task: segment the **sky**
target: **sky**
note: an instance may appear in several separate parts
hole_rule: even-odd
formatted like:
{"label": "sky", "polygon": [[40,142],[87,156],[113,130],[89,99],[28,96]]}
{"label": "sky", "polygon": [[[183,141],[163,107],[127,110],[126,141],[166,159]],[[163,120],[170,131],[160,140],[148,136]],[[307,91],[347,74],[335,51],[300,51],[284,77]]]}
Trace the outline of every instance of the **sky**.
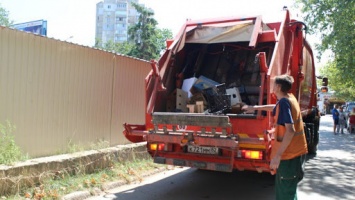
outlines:
{"label": "sky", "polygon": [[[9,17],[15,24],[20,23],[39,20],[47,20],[47,35],[48,37],[70,42],[86,46],[93,46],[95,41],[95,26],[96,4],[102,0],[1,0],[0,5],[9,12]],[[158,27],[170,29],[175,36],[187,19],[199,19],[219,17],[242,16],[252,16],[263,15],[263,21],[277,21],[280,14],[284,6],[292,8],[294,0],[201,0],[139,0],[139,3],[143,3],[146,7],[154,9],[154,17],[158,22]],[[296,16],[297,12],[292,14]]]}

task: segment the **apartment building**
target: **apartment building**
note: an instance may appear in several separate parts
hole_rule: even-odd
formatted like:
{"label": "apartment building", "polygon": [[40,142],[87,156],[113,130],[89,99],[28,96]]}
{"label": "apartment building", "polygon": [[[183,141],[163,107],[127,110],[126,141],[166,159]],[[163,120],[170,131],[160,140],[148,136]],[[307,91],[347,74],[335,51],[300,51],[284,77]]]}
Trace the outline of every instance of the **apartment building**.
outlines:
{"label": "apartment building", "polygon": [[111,41],[116,42],[123,42],[128,40],[128,29],[130,25],[137,23],[138,19],[138,13],[135,9],[131,4],[131,2],[138,3],[138,0],[106,0],[99,2],[96,6],[96,32],[95,36],[98,41],[102,44],[104,44],[111,40]]}

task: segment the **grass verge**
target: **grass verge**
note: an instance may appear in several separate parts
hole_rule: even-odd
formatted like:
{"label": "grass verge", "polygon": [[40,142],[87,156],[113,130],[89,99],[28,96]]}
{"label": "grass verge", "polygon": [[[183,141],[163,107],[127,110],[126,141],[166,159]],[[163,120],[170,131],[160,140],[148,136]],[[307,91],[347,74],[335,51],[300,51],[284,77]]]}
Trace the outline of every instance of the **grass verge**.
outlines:
{"label": "grass verge", "polygon": [[62,173],[56,174],[42,181],[40,184],[25,188],[19,189],[18,193],[14,195],[1,197],[1,199],[15,200],[20,199],[59,199],[65,195],[77,191],[81,191],[85,190],[90,192],[92,195],[96,195],[100,192],[104,190],[103,186],[107,183],[121,180],[128,183],[134,180],[143,181],[143,175],[148,171],[152,171],[162,167],[163,166],[152,162],[152,158],[146,158],[142,158],[123,163],[117,162],[113,163],[109,168],[98,170],[93,173],[89,174],[82,173],[73,175],[68,173]]}

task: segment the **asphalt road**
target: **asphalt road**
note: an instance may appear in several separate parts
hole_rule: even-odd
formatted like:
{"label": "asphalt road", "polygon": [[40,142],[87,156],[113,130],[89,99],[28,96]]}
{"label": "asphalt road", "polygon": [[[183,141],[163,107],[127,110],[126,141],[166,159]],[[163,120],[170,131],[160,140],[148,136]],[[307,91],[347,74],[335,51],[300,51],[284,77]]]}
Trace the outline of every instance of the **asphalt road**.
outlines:
{"label": "asphalt road", "polygon": [[[260,174],[255,172],[239,172],[227,173],[208,171],[186,168],[177,168],[146,178],[140,183],[134,183],[107,191],[105,195],[89,198],[92,200],[166,200],[225,200],[231,199],[246,200],[271,200],[275,198],[274,193],[274,177],[269,174],[265,173]],[[317,155],[313,157],[309,157],[306,166],[306,174],[298,189],[298,199],[303,200],[355,200],[355,134],[334,135],[332,132],[332,119],[330,115],[326,115],[321,118],[320,137],[320,142]]]}

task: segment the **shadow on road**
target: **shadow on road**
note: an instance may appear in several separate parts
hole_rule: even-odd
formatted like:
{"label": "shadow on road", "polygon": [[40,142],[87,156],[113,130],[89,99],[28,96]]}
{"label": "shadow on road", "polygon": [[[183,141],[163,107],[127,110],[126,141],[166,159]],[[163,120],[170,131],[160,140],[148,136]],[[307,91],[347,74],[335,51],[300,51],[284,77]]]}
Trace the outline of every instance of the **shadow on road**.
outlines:
{"label": "shadow on road", "polygon": [[317,193],[329,199],[354,199],[355,195],[355,189],[354,191],[355,181],[355,134],[348,134],[348,133],[336,135],[333,134],[333,122],[331,116],[323,116],[321,120],[320,134],[320,138],[318,154],[309,158],[306,164],[306,170],[305,179],[300,184],[299,190],[309,194],[313,193]]}
{"label": "shadow on road", "polygon": [[[127,199],[144,200],[163,200],[167,199],[172,200],[196,200],[200,199],[217,200],[223,199],[224,200],[232,199],[245,200],[270,200],[275,199],[274,192],[274,177],[267,173],[260,174],[255,172],[240,172],[226,173],[189,169],[171,176],[167,176],[162,179],[148,183],[132,189],[125,189],[111,195],[110,199],[129,200]],[[331,116],[323,116],[321,120],[320,135],[320,141],[317,155],[311,156],[307,159],[305,176],[298,187],[299,199],[306,200],[320,199],[333,200],[341,199],[346,200],[354,199],[355,195],[355,134],[333,135],[333,124]]]}
{"label": "shadow on road", "polygon": [[206,171],[194,169],[190,169],[181,173],[166,178],[159,181],[129,190],[123,191],[119,193],[115,193],[115,199],[126,200],[130,199],[141,200],[167,200],[165,199],[174,200],[196,200],[200,199],[217,200],[222,200],[234,199],[245,200],[256,199],[271,200],[275,199],[274,192],[274,177],[267,173],[260,174],[256,172],[237,172],[229,173]]}

